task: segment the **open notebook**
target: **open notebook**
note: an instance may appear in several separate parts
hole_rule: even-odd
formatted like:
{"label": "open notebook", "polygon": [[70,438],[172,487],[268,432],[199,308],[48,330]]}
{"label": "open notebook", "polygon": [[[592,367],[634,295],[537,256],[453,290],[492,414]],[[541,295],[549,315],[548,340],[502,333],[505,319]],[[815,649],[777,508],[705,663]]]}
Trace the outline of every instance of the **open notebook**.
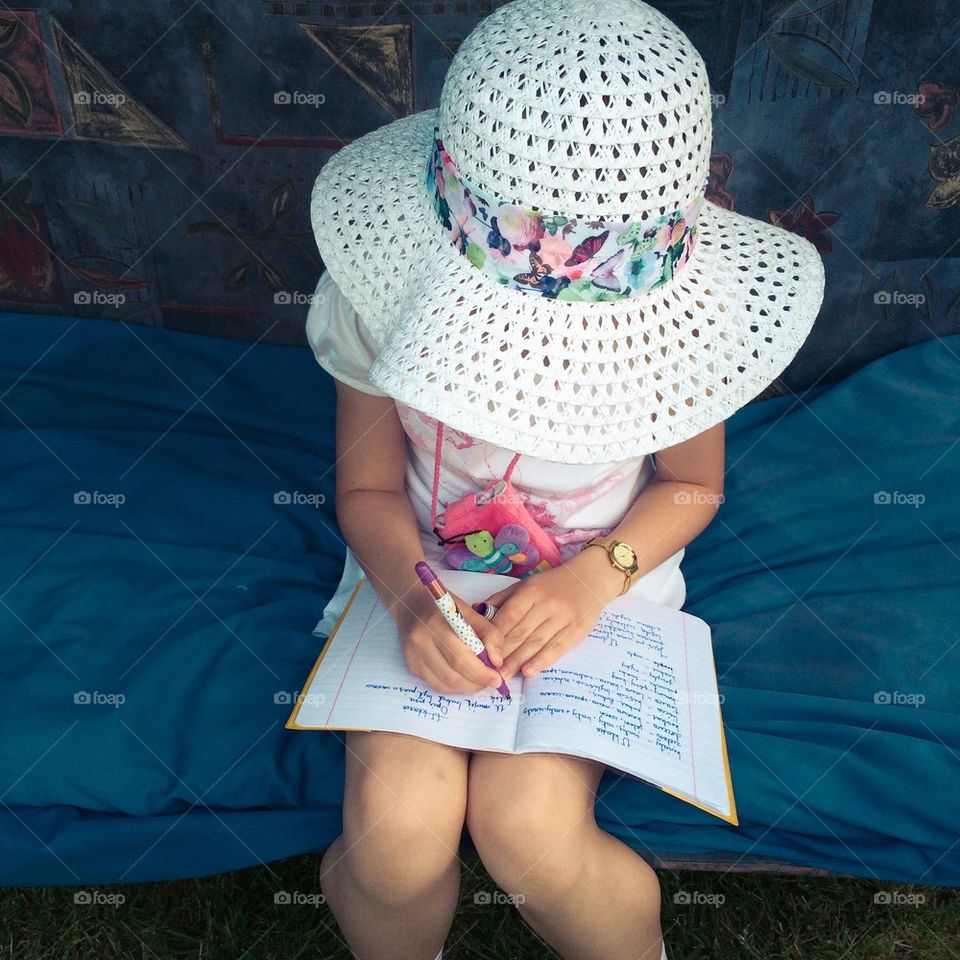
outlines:
{"label": "open notebook", "polygon": [[[448,696],[435,691],[406,669],[394,623],[367,579],[361,579],[319,656],[285,726],[289,729],[380,730],[412,735],[469,750],[516,753],[551,752],[586,757],[646,781],[732,824],[738,824],[728,763],[709,627],[703,620],[670,607],[653,604],[629,593],[608,603],[591,635],[533,679],[517,675],[508,680],[512,701],[492,690],[464,696]],[[441,576],[446,588],[470,604],[516,582],[512,577],[444,569]]]}

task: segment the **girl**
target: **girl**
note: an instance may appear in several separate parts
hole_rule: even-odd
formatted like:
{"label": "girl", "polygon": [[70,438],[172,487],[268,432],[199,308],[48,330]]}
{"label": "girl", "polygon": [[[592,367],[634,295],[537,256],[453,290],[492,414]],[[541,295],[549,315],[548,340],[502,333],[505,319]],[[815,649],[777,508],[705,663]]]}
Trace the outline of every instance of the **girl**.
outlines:
{"label": "girl", "polygon": [[[494,480],[505,480],[500,503],[549,563],[488,599],[498,609],[492,622],[458,601],[504,679],[546,668],[588,635],[605,604],[627,589],[680,609],[686,593],[680,565],[686,545],[709,524],[723,496],[724,420],[777,377],[805,340],[823,299],[823,267],[813,244],[796,235],[705,202],[711,136],[709,83],[702,58],[677,26],[640,0],[515,0],[485,18],[460,46],[444,81],[440,107],[396,121],[349,144],[322,168],[311,199],[314,230],[326,266],[306,326],[318,362],[337,379],[337,517],[348,547],[344,576],[320,626],[329,630],[357,578],[366,574],[396,621],[407,667],[434,690],[451,695],[474,693],[501,682],[456,639],[415,576],[414,562],[426,558],[440,573],[453,558],[451,514]],[[466,751],[401,734],[349,731],[342,832],[322,860],[322,889],[350,948],[362,960],[427,960],[440,955],[459,898],[459,841],[465,824],[488,871],[534,929],[566,959],[658,960],[662,950],[657,876],[635,851],[598,827],[593,813],[602,764],[551,753],[518,756]]]}

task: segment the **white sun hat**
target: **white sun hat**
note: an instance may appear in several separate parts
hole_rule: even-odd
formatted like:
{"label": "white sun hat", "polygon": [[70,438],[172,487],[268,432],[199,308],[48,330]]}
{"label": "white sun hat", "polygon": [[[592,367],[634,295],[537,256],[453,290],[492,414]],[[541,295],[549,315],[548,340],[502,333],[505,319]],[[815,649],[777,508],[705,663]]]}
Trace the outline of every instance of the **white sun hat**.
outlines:
{"label": "white sun hat", "polygon": [[378,351],[368,379],[385,394],[480,439],[528,455],[565,463],[596,464],[631,459],[682,442],[717,424],[761,393],[787,366],[810,332],[823,298],[824,266],[813,243],[783,228],[721,208],[705,198],[712,138],[710,88],[703,59],[680,28],[641,0],[514,0],[483,19],[457,50],[443,84],[440,106],[387,124],[346,145],[325,164],[312,188],[311,217],[319,251],[332,278],[364,323]]}

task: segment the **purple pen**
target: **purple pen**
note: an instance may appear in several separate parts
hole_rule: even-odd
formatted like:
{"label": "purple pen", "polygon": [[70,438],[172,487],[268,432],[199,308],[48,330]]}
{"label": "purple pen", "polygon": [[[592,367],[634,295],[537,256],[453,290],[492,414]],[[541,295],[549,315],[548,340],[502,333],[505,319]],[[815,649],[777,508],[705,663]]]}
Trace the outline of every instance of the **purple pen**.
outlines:
{"label": "purple pen", "polygon": [[[496,671],[479,637],[457,608],[453,597],[445,588],[437,575],[425,561],[415,563],[416,573],[435,601],[441,612],[459,639],[463,641],[485,665]],[[509,688],[501,676],[501,684],[497,691],[506,698],[511,699]]]}

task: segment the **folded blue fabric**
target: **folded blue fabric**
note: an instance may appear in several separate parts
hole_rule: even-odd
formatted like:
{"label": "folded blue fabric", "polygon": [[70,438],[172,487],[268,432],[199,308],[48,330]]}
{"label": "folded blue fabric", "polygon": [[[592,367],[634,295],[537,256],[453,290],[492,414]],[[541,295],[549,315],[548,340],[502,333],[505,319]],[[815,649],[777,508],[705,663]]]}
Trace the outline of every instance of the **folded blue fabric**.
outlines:
{"label": "folded blue fabric", "polygon": [[[0,423],[6,475],[0,490],[0,631],[5,655],[0,663],[0,884],[7,886],[130,882],[206,875],[324,848],[341,831],[343,736],[284,730],[291,704],[319,649],[312,631],[338,581],[344,553],[333,508],[333,389],[307,348],[258,345],[100,320],[3,314]],[[608,773],[596,809],[601,824],[656,862],[692,857],[721,867],[761,858],[839,873],[960,886],[959,814],[944,798],[956,776],[960,737],[955,691],[960,673],[956,604],[960,582],[960,516],[951,497],[960,483],[959,337],[918,345],[876,361],[839,384],[748,406],[728,421],[726,500],[712,524],[686,551],[687,609],[712,624],[740,827],[735,829],[638,781]]]}
{"label": "folded blue fabric", "polygon": [[874,362],[839,384],[747,406],[728,421],[725,500],[711,526],[692,544],[683,563],[689,591],[685,609],[711,623],[740,827],[717,826],[707,814],[692,813],[650,787],[620,778],[597,809],[609,831],[657,851],[696,856],[706,850],[779,859],[859,876],[947,885],[960,885],[960,805],[943,801],[960,763],[960,612],[960,513],[955,504],[960,475],[960,336],[908,348]]}

